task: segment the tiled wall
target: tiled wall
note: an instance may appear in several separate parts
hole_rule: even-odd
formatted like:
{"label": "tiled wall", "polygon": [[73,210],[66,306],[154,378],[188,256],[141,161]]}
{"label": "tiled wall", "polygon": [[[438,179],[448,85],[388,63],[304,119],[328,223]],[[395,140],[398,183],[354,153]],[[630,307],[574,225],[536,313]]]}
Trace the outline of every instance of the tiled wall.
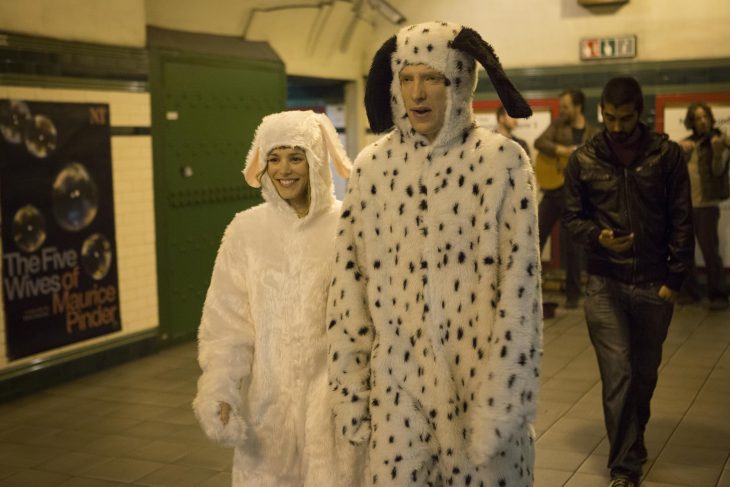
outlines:
{"label": "tiled wall", "polygon": [[[122,323],[122,331],[28,357],[9,363],[6,354],[3,308],[0,305],[0,371],[5,368],[44,358],[120,336],[158,327],[158,312],[154,212],[152,152],[152,138],[148,135],[112,136],[111,143],[118,267]],[[140,93],[0,86],[0,97],[36,101],[106,103],[110,105],[111,127],[150,127],[151,122],[149,93]]]}

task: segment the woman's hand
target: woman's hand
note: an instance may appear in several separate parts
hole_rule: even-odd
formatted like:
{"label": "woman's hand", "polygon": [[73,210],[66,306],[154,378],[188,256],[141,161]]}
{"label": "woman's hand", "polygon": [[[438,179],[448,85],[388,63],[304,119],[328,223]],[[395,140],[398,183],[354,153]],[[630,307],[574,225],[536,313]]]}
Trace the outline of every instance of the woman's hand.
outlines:
{"label": "woman's hand", "polygon": [[219,404],[219,416],[222,423],[225,427],[227,425],[230,417],[231,407],[227,402],[222,402],[222,400]]}

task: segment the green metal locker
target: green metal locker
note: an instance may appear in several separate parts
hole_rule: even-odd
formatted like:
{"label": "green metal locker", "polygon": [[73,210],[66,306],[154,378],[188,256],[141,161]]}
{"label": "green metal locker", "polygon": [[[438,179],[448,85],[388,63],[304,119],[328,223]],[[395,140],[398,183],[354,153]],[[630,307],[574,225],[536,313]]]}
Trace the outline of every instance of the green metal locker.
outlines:
{"label": "green metal locker", "polygon": [[260,202],[259,192],[247,186],[241,173],[255,129],[264,115],[283,110],[286,105],[286,78],[283,64],[267,44],[247,42],[239,39],[148,28],[148,42],[150,51],[150,86],[152,105],[152,122],[160,328],[161,340],[171,342],[195,336],[216,253],[224,229],[235,213]]}

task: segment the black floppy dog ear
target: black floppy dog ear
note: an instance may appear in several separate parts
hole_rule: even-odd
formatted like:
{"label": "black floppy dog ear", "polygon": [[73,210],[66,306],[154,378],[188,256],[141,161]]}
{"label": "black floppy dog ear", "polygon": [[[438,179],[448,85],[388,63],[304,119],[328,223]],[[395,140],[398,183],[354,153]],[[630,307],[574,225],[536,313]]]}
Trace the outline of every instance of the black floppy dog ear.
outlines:
{"label": "black floppy dog ear", "polygon": [[381,133],[390,129],[394,124],[390,101],[391,95],[391,86],[393,75],[390,63],[392,54],[396,51],[396,36],[391,36],[380,48],[375,55],[368,75],[365,90],[365,103],[366,111],[371,130],[375,133]]}
{"label": "black floppy dog ear", "polygon": [[484,67],[498,95],[508,114],[514,118],[526,118],[532,115],[532,111],[529,105],[509,79],[503,69],[494,50],[477,32],[470,28],[464,27],[452,42],[451,47],[460,50],[473,57]]}

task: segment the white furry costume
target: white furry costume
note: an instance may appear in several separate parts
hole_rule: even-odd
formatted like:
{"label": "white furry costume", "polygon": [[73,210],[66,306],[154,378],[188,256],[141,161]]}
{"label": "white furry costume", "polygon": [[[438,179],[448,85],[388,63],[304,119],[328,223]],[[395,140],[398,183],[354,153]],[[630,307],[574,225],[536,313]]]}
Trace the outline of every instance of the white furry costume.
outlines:
{"label": "white furry costume", "polygon": [[[218,253],[199,328],[199,362],[203,371],[193,405],[197,418],[208,436],[215,441],[234,448],[233,486],[278,487],[284,486],[341,487],[354,472],[350,444],[337,445],[331,408],[327,400],[325,329],[325,307],[334,251],[334,239],[340,204],[335,200],[329,158],[344,178],[349,174],[350,164],[327,116],[299,111],[266,116],[257,130],[244,172],[247,183],[256,187],[269,150],[282,146],[298,146],[305,150],[309,168],[311,202],[308,214],[300,220],[292,208],[280,197],[267,173],[260,177],[265,203],[237,214],[226,230]],[[225,427],[219,419],[219,402],[226,402],[232,406],[232,416]]]}
{"label": "white furry costume", "polygon": [[[474,124],[471,103],[476,81],[475,56],[486,68],[509,114],[520,117],[532,112],[506,77],[493,52],[475,32],[455,24],[431,22],[405,28],[383,46],[374,59],[365,93],[369,119],[375,131],[396,127],[359,154],[344,202],[336,245],[337,255],[327,310],[330,384],[334,398],[338,431],[354,443],[369,441],[369,484],[392,486],[450,485],[496,487],[531,486],[533,482],[534,438],[531,422],[535,416],[542,329],[539,258],[534,177],[527,155],[515,142]],[[405,64],[427,64],[446,75],[448,103],[444,125],[433,142],[412,130],[404,106],[397,74]]]}

